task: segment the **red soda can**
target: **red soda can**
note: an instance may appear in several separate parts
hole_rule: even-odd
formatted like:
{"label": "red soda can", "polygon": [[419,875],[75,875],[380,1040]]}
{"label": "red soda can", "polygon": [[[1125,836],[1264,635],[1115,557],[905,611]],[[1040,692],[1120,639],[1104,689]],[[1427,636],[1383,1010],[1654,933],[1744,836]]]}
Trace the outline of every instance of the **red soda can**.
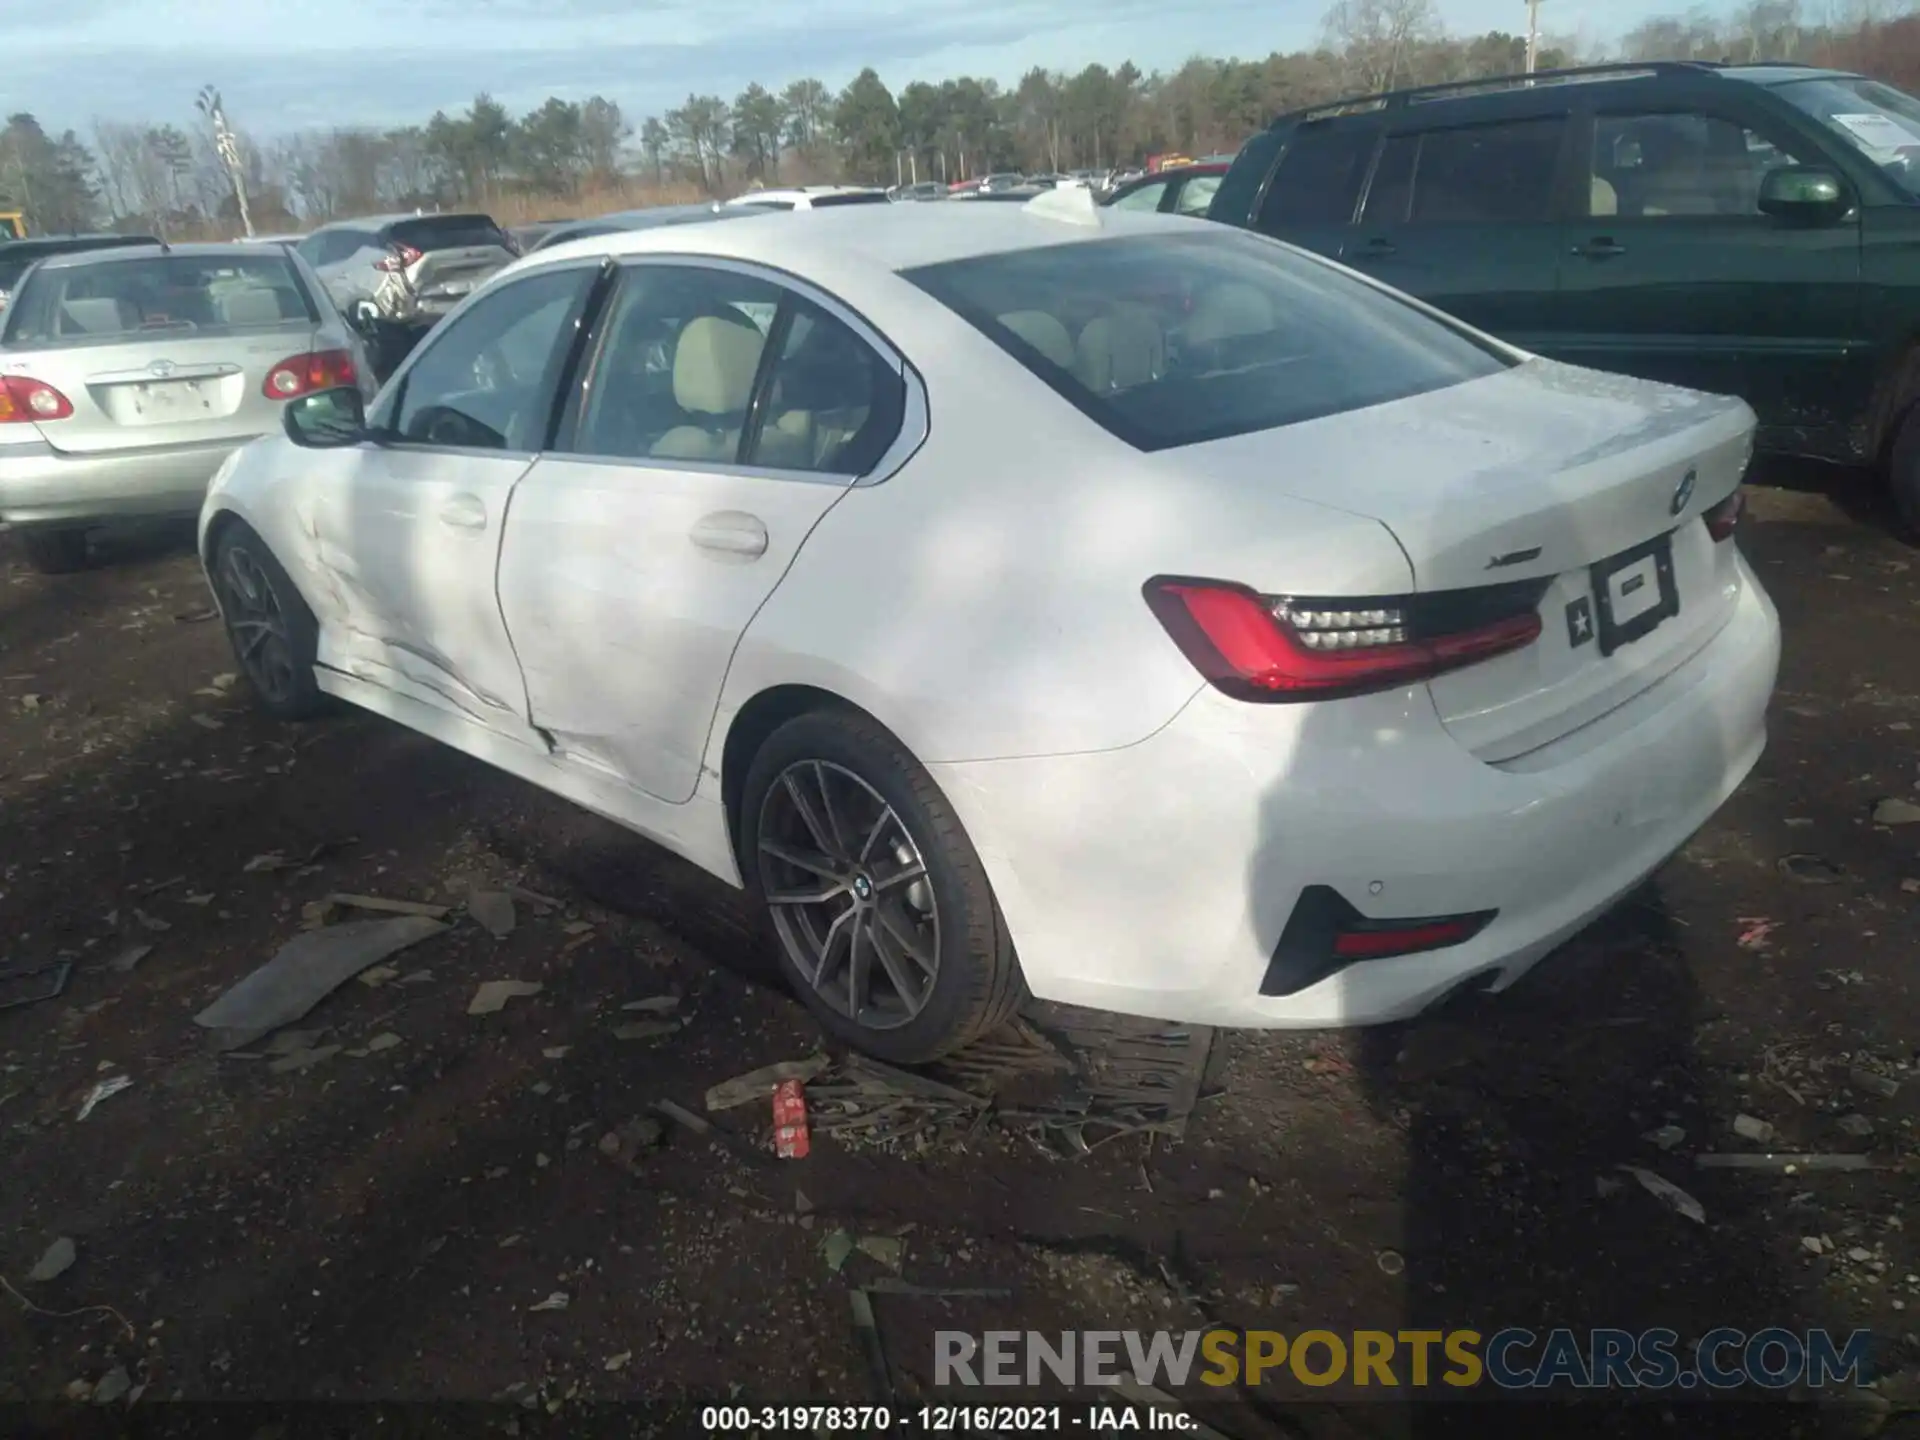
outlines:
{"label": "red soda can", "polygon": [[779,1082],[772,1093],[775,1152],[782,1158],[804,1158],[809,1154],[810,1142],[806,1105],[802,1084],[798,1079]]}

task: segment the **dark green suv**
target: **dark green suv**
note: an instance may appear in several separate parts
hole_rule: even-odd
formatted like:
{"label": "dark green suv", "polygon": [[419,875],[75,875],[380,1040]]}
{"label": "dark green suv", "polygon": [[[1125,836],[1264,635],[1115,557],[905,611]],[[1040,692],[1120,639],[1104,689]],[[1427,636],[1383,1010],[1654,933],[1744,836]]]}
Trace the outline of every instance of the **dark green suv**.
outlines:
{"label": "dark green suv", "polygon": [[1561,360],[1743,397],[1758,412],[1764,448],[1885,467],[1904,521],[1920,531],[1920,100],[1855,74],[1788,65],[1738,67],[1676,62],[1595,67],[1400,91],[1286,115],[1245,145],[1212,202],[1210,218],[1248,227],[1337,259],[1526,349]]}

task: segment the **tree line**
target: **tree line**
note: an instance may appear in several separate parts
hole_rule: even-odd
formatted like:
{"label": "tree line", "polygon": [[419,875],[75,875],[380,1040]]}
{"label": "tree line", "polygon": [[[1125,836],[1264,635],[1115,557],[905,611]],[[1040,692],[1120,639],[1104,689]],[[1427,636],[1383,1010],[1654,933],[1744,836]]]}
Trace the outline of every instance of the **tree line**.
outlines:
{"label": "tree line", "polygon": [[[1449,35],[1432,0],[1334,0],[1317,47],[1256,60],[1193,58],[1170,72],[1090,64],[1074,75],[1034,68],[1007,87],[988,77],[910,82],[893,91],[868,67],[837,93],[813,77],[770,89],[755,82],[731,99],[691,93],[682,105],[634,124],[612,98],[552,99],[518,117],[486,93],[462,111],[391,129],[350,128],[255,141],[239,123],[242,176],[258,230],[299,229],[329,218],[397,209],[474,206],[530,215],[650,187],[723,195],[761,182],[955,180],[996,170],[1055,171],[1141,162],[1148,154],[1229,152],[1278,113],[1356,93],[1514,73],[1524,68],[1527,38],[1514,34]],[[37,232],[109,227],[197,234],[238,229],[233,186],[204,124],[97,122],[90,135],[46,133],[31,114],[14,114],[0,133],[0,209],[24,209]],[[1920,20],[1913,0],[1746,0],[1729,10],[1695,9],[1642,23],[1610,51],[1573,38],[1541,44],[1540,69],[1608,59],[1797,60],[1865,71],[1905,88],[1920,88]]]}

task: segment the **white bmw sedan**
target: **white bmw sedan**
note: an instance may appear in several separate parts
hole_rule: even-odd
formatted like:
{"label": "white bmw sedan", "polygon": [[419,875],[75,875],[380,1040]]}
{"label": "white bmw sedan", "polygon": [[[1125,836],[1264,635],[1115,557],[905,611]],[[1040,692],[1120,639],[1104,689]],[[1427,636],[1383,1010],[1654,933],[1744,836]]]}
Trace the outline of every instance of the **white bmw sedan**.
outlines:
{"label": "white bmw sedan", "polygon": [[242,451],[215,479],[201,521],[202,556],[243,669],[267,710],[294,719],[339,696],[620,821],[762,900],[794,987],[834,1034],[877,1055],[910,1063],[946,1053],[1001,1022],[1025,995],[1195,1023],[1313,1027],[1404,1018],[1462,987],[1499,989],[1637,885],[1714,813],[1758,759],[1780,648],[1776,613],[1733,540],[1755,421],[1744,403],[1537,360],[1331,263],[1235,229],[1094,208],[1059,194],[1025,206],[891,206],[609,235],[552,248],[502,271],[435,331],[365,410],[351,389],[293,401],[285,430]]}

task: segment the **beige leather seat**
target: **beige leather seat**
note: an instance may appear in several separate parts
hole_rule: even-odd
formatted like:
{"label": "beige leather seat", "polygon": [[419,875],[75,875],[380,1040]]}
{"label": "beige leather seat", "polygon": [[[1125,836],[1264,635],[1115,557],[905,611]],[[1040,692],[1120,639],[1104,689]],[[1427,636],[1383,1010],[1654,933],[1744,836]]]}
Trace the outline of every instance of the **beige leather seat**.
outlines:
{"label": "beige leather seat", "polygon": [[1212,343],[1273,330],[1277,322],[1272,303],[1262,291],[1245,284],[1229,282],[1213,287],[1200,295],[1185,328],[1186,340],[1197,344]]}
{"label": "beige leather seat", "polygon": [[682,425],[669,430],[650,448],[651,458],[730,462],[736,457],[744,414],[750,399],[766,337],[751,323],[708,316],[691,320],[679,333],[673,358],[673,391],[676,404],[685,412],[711,422]]}
{"label": "beige leather seat", "polygon": [[1597,176],[1592,178],[1590,188],[1590,217],[1596,218],[1617,216],[1619,212],[1618,196],[1614,186],[1607,180]]}
{"label": "beige leather seat", "polygon": [[220,294],[214,304],[220,323],[236,326],[255,326],[276,324],[288,316],[281,294],[267,286],[252,286]]}
{"label": "beige leather seat", "polygon": [[1076,343],[1075,376],[1096,395],[1154,381],[1166,370],[1166,334],[1151,310],[1136,304],[1121,304],[1087,322]]}
{"label": "beige leather seat", "polygon": [[139,312],[132,302],[120,298],[101,297],[65,300],[60,307],[58,331],[61,335],[117,334],[137,330],[140,324]]}
{"label": "beige leather seat", "polygon": [[1076,356],[1074,340],[1067,328],[1058,318],[1044,311],[1022,310],[999,315],[998,320],[1001,325],[1032,347],[1051,363],[1065,369],[1072,369]]}

